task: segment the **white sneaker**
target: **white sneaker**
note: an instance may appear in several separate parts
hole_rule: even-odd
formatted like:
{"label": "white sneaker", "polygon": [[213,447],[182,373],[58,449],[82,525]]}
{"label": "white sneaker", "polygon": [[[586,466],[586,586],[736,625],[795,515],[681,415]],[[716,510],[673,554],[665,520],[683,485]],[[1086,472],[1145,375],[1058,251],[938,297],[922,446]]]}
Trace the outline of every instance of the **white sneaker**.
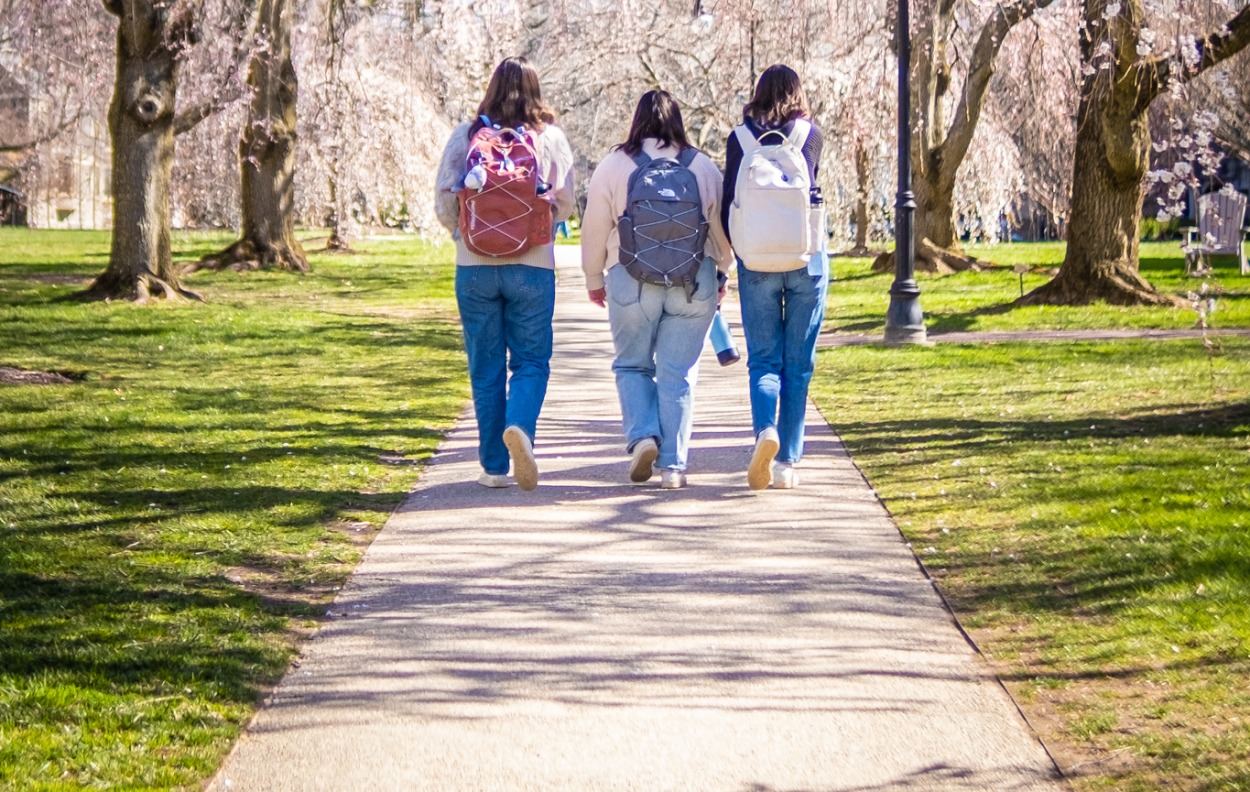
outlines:
{"label": "white sneaker", "polygon": [[796,470],[793,464],[781,462],[776,464],[773,473],[773,488],[778,489],[791,489],[796,487],[800,481]]}
{"label": "white sneaker", "polygon": [[685,472],[673,469],[664,469],[661,471],[660,488],[665,489],[675,489],[685,487],[687,482]]}
{"label": "white sneaker", "polygon": [[632,451],[629,475],[631,481],[637,483],[649,481],[653,475],[653,465],[658,456],[658,447],[654,438],[649,437],[637,442]]}
{"label": "white sneaker", "polygon": [[535,489],[538,481],[538,469],[533,453],[531,440],[522,429],[514,425],[506,428],[503,434],[503,440],[511,457],[512,465],[512,473],[520,489],[527,491]]}
{"label": "white sneaker", "polygon": [[769,427],[759,432],[747,474],[749,487],[753,490],[760,490],[769,486],[773,482],[772,467],[773,460],[780,449],[779,436],[775,428]]}
{"label": "white sneaker", "polygon": [[490,488],[505,488],[510,486],[511,482],[509,478],[506,474],[492,474],[484,472],[479,476],[477,482],[481,485]]}

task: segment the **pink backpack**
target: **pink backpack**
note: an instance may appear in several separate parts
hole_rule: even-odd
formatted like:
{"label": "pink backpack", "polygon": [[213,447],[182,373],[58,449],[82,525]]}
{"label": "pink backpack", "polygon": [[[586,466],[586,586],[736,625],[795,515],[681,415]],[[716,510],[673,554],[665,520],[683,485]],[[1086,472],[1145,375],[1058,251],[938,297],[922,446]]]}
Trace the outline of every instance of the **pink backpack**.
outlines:
{"label": "pink backpack", "polygon": [[484,125],[470,139],[466,165],[466,185],[458,193],[460,208],[458,228],[468,249],[479,255],[493,257],[520,256],[534,246],[553,242],[553,204],[548,185],[542,181],[534,137],[522,127],[515,129],[495,127],[483,116]]}

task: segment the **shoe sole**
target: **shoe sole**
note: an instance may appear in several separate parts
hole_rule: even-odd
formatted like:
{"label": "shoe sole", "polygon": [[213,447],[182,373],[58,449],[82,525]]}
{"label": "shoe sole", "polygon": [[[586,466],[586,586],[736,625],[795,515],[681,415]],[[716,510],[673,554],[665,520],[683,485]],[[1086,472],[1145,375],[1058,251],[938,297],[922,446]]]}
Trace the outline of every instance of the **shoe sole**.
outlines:
{"label": "shoe sole", "polygon": [[661,481],[660,488],[663,489],[675,489],[684,488],[687,482],[683,479],[676,479],[678,480]]}
{"label": "shoe sole", "polygon": [[779,440],[771,438],[758,438],[748,470],[748,484],[750,489],[759,490],[767,488],[772,482],[772,463],[779,450]]}
{"label": "shoe sole", "polygon": [[772,485],[774,489],[792,489],[797,487],[799,483],[797,477],[796,477],[787,481],[785,478],[777,478]]}
{"label": "shoe sole", "polygon": [[514,427],[510,427],[504,431],[503,440],[512,460],[513,476],[519,488],[526,491],[530,491],[536,488],[538,480],[538,470],[530,442],[524,432]]}
{"label": "shoe sole", "polygon": [[632,459],[629,474],[630,480],[635,483],[643,483],[649,481],[654,474],[654,463],[658,457],[658,448],[653,444],[648,444],[645,448],[641,449],[636,456]]}

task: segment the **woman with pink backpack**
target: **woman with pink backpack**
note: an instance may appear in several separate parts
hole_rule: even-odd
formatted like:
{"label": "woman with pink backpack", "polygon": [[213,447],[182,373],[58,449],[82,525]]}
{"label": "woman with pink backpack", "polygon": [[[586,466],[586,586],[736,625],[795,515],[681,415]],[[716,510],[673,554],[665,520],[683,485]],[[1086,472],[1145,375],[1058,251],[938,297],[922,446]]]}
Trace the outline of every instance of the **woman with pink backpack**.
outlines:
{"label": "woman with pink backpack", "polygon": [[452,233],[456,243],[455,291],[462,325],[479,436],[479,457],[483,471],[477,483],[494,488],[510,486],[509,469],[519,488],[532,491],[538,483],[538,469],[533,450],[537,420],[546,395],[553,344],[552,324],[555,300],[554,223],[567,219],[574,209],[573,156],[564,133],[554,125],[555,114],[542,99],[538,73],[524,57],[507,58],[496,67],[474,120],[456,127],[445,149],[436,178],[436,210],[440,220]]}

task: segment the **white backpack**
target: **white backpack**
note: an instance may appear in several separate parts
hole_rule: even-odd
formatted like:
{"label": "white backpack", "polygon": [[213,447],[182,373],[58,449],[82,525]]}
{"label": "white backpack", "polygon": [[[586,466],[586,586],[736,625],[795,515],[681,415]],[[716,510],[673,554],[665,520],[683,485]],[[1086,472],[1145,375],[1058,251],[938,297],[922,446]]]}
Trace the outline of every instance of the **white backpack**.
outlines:
{"label": "white backpack", "polygon": [[811,130],[811,122],[797,118],[789,137],[776,130],[765,132],[758,140],[744,124],[733,130],[743,151],[743,159],[736,176],[734,201],[729,210],[729,230],[734,250],[747,269],[765,272],[786,272],[804,267],[821,242],[814,233],[810,199],[811,184],[809,168],[801,150]]}

